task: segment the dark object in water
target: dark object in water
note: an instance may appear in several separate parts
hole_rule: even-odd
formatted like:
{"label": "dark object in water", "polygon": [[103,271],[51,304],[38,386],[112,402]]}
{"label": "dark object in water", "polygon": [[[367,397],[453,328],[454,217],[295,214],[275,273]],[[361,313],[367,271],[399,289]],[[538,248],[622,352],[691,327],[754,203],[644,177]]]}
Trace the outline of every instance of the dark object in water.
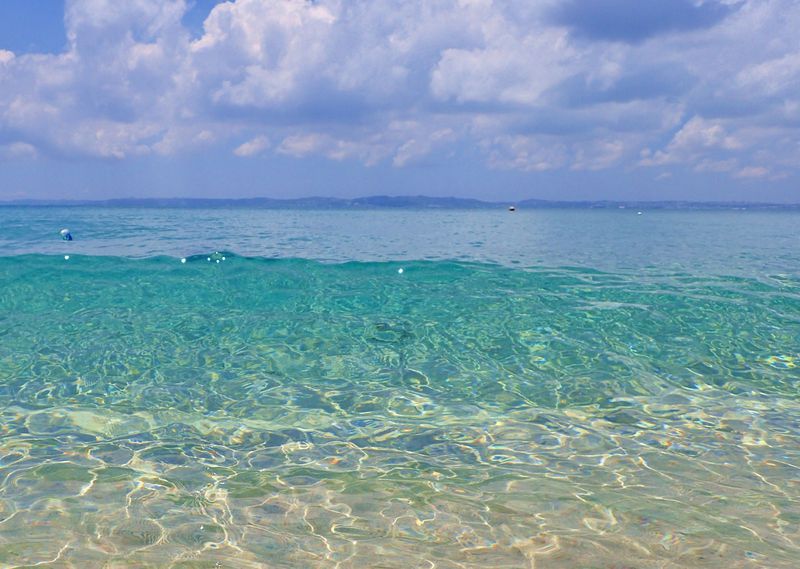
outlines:
{"label": "dark object in water", "polygon": [[516,207],[512,205],[513,206],[509,206],[508,209],[509,212],[514,212],[516,211]]}
{"label": "dark object in water", "polygon": [[62,238],[62,240],[66,241],[70,241],[74,240],[69,230],[65,228],[60,231],[60,234]]}

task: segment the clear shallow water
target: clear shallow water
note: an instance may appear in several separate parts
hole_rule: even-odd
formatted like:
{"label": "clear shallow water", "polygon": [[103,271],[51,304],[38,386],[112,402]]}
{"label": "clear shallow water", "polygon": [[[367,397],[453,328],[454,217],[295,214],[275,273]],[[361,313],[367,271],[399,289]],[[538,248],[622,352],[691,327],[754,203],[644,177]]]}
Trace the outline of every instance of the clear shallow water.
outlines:
{"label": "clear shallow water", "polygon": [[[0,275],[0,567],[515,567],[562,568],[796,567],[800,546],[800,269],[797,215],[750,213],[521,212],[514,216],[492,212],[282,212],[0,208],[0,238],[5,244]],[[204,255],[177,260],[196,247],[202,250],[227,249],[273,259]],[[60,225],[69,225],[78,240],[68,244],[56,240]],[[217,219],[219,234],[203,232],[202,216]],[[270,239],[249,237],[259,226],[270,227]],[[464,250],[467,238],[483,244]]]}

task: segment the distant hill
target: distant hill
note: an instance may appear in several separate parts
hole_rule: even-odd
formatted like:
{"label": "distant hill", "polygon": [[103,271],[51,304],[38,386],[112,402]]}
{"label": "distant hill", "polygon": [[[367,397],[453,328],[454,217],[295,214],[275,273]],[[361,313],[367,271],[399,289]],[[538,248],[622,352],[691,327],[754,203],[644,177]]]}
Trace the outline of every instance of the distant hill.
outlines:
{"label": "distant hill", "polygon": [[320,197],[310,197],[287,199],[261,198],[225,199],[207,198],[127,198],[103,200],[19,200],[0,202],[0,205],[125,207],[169,207],[192,208],[227,207],[239,207],[273,209],[357,209],[380,208],[440,208],[463,209],[496,208],[502,205],[473,199],[457,198],[446,198],[422,196],[371,196],[353,199]]}
{"label": "distant hill", "polygon": [[491,202],[474,199],[449,197],[420,196],[372,196],[349,199],[344,198],[312,197],[287,199],[261,198],[228,199],[206,198],[127,198],[103,200],[17,200],[0,202],[0,206],[52,206],[67,207],[78,206],[156,208],[221,208],[306,209],[334,209],[338,210],[359,209],[497,209],[514,205],[518,209],[595,209],[702,210],[715,209],[800,210],[800,204],[781,204],[738,202],[645,201],[555,201],[531,199],[514,202]]}

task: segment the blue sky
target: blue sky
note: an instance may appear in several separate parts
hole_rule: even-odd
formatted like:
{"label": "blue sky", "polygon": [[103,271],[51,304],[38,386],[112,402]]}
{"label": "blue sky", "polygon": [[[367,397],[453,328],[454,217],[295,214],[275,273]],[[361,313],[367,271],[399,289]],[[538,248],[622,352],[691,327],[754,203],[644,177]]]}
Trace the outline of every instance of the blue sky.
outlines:
{"label": "blue sky", "polygon": [[672,199],[800,202],[800,3],[793,0],[371,0],[1,0],[0,5],[0,200],[27,198],[99,198],[137,196],[269,196],[405,194],[451,195],[503,200],[531,197],[551,199]]}

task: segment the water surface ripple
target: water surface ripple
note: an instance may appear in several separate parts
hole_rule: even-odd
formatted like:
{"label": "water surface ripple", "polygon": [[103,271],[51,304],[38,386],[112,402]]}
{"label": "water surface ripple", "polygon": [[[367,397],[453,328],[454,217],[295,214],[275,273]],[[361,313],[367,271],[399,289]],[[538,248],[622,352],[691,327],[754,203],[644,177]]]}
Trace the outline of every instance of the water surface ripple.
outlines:
{"label": "water surface ripple", "polygon": [[[173,256],[178,257],[224,249],[252,257],[313,259],[325,262],[421,260],[475,261],[525,267],[579,266],[611,272],[623,271],[737,275],[756,277],[765,274],[800,273],[800,212],[791,210],[771,211],[694,211],[644,210],[640,216],[633,210],[522,210],[512,214],[504,210],[277,210],[230,208],[205,209],[60,207],[0,207],[0,256],[30,253],[103,255],[133,257]],[[59,240],[58,230],[65,227],[71,229],[76,241],[65,243]]]}
{"label": "water surface ripple", "polygon": [[643,274],[557,267],[512,268],[482,263],[443,261],[321,263],[307,260],[264,260],[223,253],[179,259],[33,255],[0,258],[0,567],[310,567],[569,568],[796,567],[800,551],[800,278],[785,273],[752,277],[653,271]]}

